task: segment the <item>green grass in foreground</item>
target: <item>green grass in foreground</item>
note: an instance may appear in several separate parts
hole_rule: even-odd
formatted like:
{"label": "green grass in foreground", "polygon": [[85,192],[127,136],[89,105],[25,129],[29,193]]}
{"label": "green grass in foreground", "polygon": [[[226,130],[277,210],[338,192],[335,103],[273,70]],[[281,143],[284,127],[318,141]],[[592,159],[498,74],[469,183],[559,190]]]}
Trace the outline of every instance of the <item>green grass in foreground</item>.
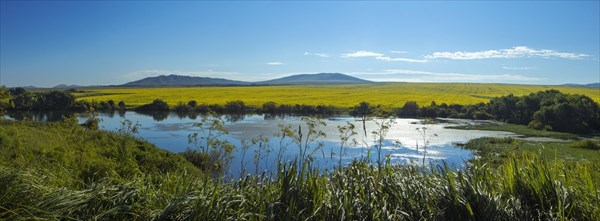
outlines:
{"label": "green grass in foreground", "polygon": [[88,130],[81,126],[72,118],[66,121],[49,123],[26,121],[14,121],[0,120],[0,165],[9,168],[18,168],[25,171],[34,171],[41,175],[51,175],[52,179],[48,180],[60,186],[78,188],[98,181],[106,177],[124,181],[144,174],[167,173],[181,171],[200,174],[199,170],[194,167],[181,156],[158,148],[151,144],[136,138],[127,132],[119,133],[103,131]]}
{"label": "green grass in foreground", "polygon": [[[513,155],[517,155],[525,153],[532,153],[538,155],[547,160],[555,160],[568,161],[576,163],[583,162],[592,162],[593,164],[600,165],[600,151],[591,149],[577,148],[573,146],[579,142],[574,141],[568,142],[533,142],[521,140],[513,138],[480,138],[469,141],[464,148],[476,150],[478,151],[478,156],[481,157],[483,162],[489,162],[497,164],[503,163],[506,159]],[[586,140],[598,144],[600,142],[596,141]]]}
{"label": "green grass in foreground", "polygon": [[596,102],[600,102],[600,94],[597,89],[587,88],[558,86],[491,84],[455,83],[376,83],[372,84],[336,85],[308,85],[274,86],[222,87],[185,87],[163,88],[97,88],[83,89],[84,93],[75,93],[78,99],[97,102],[112,100],[116,102],[123,101],[130,107],[138,106],[149,103],[156,99],[165,100],[169,105],[173,106],[180,102],[187,102],[194,99],[200,104],[224,104],[229,101],[240,100],[251,106],[258,107],[264,103],[272,101],[281,104],[331,105],[344,108],[351,107],[363,101],[388,107],[402,107],[406,101],[415,101],[421,106],[428,106],[433,100],[438,104],[444,103],[451,104],[474,104],[482,102],[488,102],[490,98],[513,94],[519,96],[551,89],[556,89],[568,94],[581,94],[589,96]]}
{"label": "green grass in foreground", "polygon": [[464,147],[468,149],[472,149],[477,151],[478,161],[488,163],[492,165],[500,165],[511,159],[516,155],[529,154],[533,154],[549,161],[555,161],[568,162],[572,164],[588,164],[593,165],[592,176],[595,184],[600,184],[600,150],[596,149],[592,149],[580,148],[585,144],[592,143],[595,147],[600,144],[599,140],[585,139],[581,141],[557,142],[535,142],[527,141],[511,138],[480,138],[469,141]]}
{"label": "green grass in foreground", "polygon": [[[307,163],[301,167],[283,165],[275,179],[265,179],[252,176],[229,182],[218,181],[196,173],[178,156],[159,151],[153,146],[127,135],[100,131],[90,131],[75,127],[72,123],[41,123],[0,121],[0,158],[0,220],[60,219],[65,220],[231,220],[467,220],[600,220],[600,190],[597,182],[599,168],[596,162],[551,160],[526,152],[508,155],[505,160],[493,166],[481,160],[476,161],[463,172],[449,169],[427,170],[414,166],[399,166],[385,165],[381,168],[364,162],[355,162],[345,168],[328,173],[309,169]],[[101,178],[86,183],[78,173],[66,173],[61,170],[78,171],[79,153],[81,145],[85,146],[83,157],[98,158],[114,162],[115,166],[105,168],[108,172]],[[135,173],[121,173],[128,170],[120,167],[116,156],[106,157],[122,140],[127,140],[131,156],[155,156],[153,163],[144,163],[136,157],[129,158],[131,167],[138,166]],[[175,169],[160,169],[154,166],[164,161],[173,163]],[[69,135],[77,130],[77,137]],[[103,162],[96,161],[89,166]],[[63,182],[69,178],[73,182]]]}

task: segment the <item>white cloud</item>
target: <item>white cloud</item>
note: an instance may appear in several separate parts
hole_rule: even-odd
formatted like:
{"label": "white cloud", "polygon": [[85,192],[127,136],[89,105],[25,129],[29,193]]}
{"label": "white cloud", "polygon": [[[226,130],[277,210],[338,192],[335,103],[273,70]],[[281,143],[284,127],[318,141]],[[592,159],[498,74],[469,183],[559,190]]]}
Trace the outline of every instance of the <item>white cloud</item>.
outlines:
{"label": "white cloud", "polygon": [[285,65],[285,63],[274,61],[270,61],[272,62],[268,62],[265,64],[275,66]]}
{"label": "white cloud", "polygon": [[494,58],[535,58],[533,57],[542,58],[552,58],[575,59],[581,59],[585,57],[589,57],[591,55],[575,53],[560,52],[553,50],[546,49],[538,50],[532,49],[525,46],[518,46],[508,49],[491,50],[483,51],[465,52],[467,51],[447,52],[435,52],[430,55],[424,56],[429,59],[436,59],[441,58],[459,60],[485,59]]}
{"label": "white cloud", "polygon": [[351,53],[342,54],[341,57],[346,58],[352,58],[369,57],[380,57],[384,55],[379,53],[367,51],[356,51]]}
{"label": "white cloud", "polygon": [[423,81],[438,82],[513,82],[538,81],[543,79],[530,77],[520,75],[504,74],[467,74],[463,73],[441,72],[418,71],[414,70],[388,69],[389,70],[384,70],[384,74],[389,75],[399,75],[404,77],[409,76],[418,79],[422,79]]}
{"label": "white cloud", "polygon": [[390,51],[391,53],[396,54],[405,54],[409,52],[405,51],[396,51],[392,50],[394,51]]}
{"label": "white cloud", "polygon": [[330,56],[326,53],[318,53],[304,52],[304,55],[313,56],[321,57],[323,58],[327,58]]}
{"label": "white cloud", "polygon": [[512,67],[504,66],[501,68],[509,70],[532,70],[537,68],[534,67]]}
{"label": "white cloud", "polygon": [[378,60],[387,61],[389,62],[394,61],[410,62],[413,63],[424,63],[428,62],[428,60],[420,59],[401,58],[392,58],[385,56],[380,56],[375,58]]}
{"label": "white cloud", "polygon": [[[341,55],[342,58],[356,58],[369,57],[373,57],[378,60],[389,62],[399,61],[403,62],[422,63],[428,62],[428,60],[421,59],[399,58],[392,58],[388,56],[384,56],[384,54],[368,51],[355,51],[355,52],[344,54]],[[407,52],[399,51],[392,51],[392,53],[405,53]]]}

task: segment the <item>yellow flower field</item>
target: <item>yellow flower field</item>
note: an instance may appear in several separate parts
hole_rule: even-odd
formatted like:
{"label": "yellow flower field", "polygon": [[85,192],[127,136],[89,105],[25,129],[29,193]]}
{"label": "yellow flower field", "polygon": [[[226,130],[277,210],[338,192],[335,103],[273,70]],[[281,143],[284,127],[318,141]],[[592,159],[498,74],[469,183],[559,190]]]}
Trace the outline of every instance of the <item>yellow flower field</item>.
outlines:
{"label": "yellow flower field", "polygon": [[472,104],[482,102],[487,102],[490,98],[509,94],[524,95],[542,90],[555,89],[565,93],[576,94],[582,94],[592,97],[596,102],[600,102],[600,89],[558,86],[491,84],[457,83],[378,83],[376,84],[335,85],[310,85],[276,86],[220,87],[187,87],[165,88],[98,88],[86,89],[82,92],[76,94],[80,100],[95,101],[103,101],[112,100],[116,102],[123,101],[129,106],[137,106],[148,103],[155,99],[163,99],[170,105],[195,100],[200,104],[222,104],[234,100],[243,100],[247,105],[259,106],[266,102],[271,101],[282,104],[332,105],[342,107],[350,107],[364,101],[389,107],[400,107],[407,101],[415,101],[420,105],[428,105],[433,101],[439,104],[443,103],[452,104]]}

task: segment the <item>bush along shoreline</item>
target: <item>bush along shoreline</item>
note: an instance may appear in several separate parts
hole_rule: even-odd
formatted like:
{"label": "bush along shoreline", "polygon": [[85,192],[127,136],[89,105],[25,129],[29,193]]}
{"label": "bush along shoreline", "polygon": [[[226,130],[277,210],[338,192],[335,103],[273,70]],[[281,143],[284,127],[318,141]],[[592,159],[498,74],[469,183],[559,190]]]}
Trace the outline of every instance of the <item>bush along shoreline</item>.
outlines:
{"label": "bush along shoreline", "polygon": [[487,120],[491,119],[514,124],[526,125],[531,128],[541,130],[576,133],[580,134],[591,133],[600,131],[600,106],[588,96],[565,94],[557,90],[550,90],[542,91],[523,96],[508,95],[490,99],[490,103],[483,103],[468,105],[449,104],[432,102],[428,106],[420,105],[413,101],[407,101],[400,107],[385,107],[363,102],[351,108],[342,108],[329,105],[279,104],[272,102],[266,102],[261,106],[248,106],[242,100],[229,101],[224,104],[204,104],[194,100],[173,104],[169,104],[160,99],[156,99],[150,103],[135,107],[128,107],[124,101],[115,102],[111,100],[98,102],[82,100],[77,101],[75,97],[68,91],[51,91],[36,93],[32,93],[21,88],[7,89],[3,87],[0,92],[0,113],[7,111],[68,111],[83,112],[92,110],[108,112],[132,110],[142,113],[155,115],[160,119],[165,119],[170,111],[189,115],[214,113],[221,114],[241,115],[246,114],[287,115],[307,116],[311,115],[324,116],[347,114],[357,117],[376,115],[391,116],[410,118],[454,118]]}

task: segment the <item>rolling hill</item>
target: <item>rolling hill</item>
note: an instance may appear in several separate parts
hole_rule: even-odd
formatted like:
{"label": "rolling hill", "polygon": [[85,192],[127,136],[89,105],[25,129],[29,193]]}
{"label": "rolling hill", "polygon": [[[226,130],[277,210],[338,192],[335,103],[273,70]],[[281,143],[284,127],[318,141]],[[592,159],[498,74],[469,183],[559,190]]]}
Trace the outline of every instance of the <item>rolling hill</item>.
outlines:
{"label": "rolling hill", "polygon": [[58,85],[57,85],[51,88],[56,89],[61,89],[74,88],[83,87],[79,85],[72,85],[60,84]]}
{"label": "rolling hill", "polygon": [[122,86],[208,86],[217,85],[221,86],[234,85],[247,85],[251,84],[250,82],[238,81],[219,78],[199,77],[186,76],[176,75],[163,75],[159,76],[153,77],[148,77],[140,80],[129,82]]}
{"label": "rolling hill", "polygon": [[600,88],[600,82],[596,83],[582,84],[564,84],[564,86],[578,87],[595,88]]}
{"label": "rolling hill", "polygon": [[338,73],[320,73],[318,74],[299,74],[271,80],[259,82],[250,82],[240,81],[218,78],[198,77],[175,75],[164,75],[153,77],[148,77],[140,80],[129,82],[121,86],[143,86],[147,87],[166,86],[230,86],[253,85],[326,85],[347,84],[372,83],[369,81]]}
{"label": "rolling hill", "polygon": [[317,74],[302,74],[285,77],[266,81],[258,82],[255,84],[274,85],[323,85],[346,84],[373,83],[373,82],[339,73],[321,73]]}

